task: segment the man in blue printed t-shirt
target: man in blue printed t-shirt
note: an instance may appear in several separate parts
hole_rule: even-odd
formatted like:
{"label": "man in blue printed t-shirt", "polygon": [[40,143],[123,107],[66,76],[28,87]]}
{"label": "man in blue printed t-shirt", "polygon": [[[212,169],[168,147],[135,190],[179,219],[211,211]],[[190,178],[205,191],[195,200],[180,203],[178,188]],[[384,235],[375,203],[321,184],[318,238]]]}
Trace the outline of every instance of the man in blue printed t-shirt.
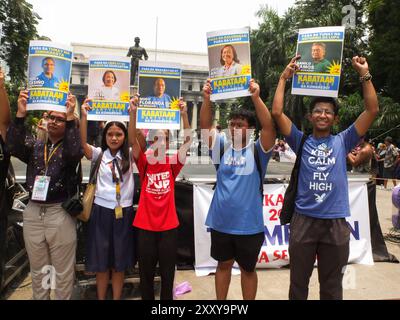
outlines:
{"label": "man in blue printed t-shirt", "polygon": [[[362,83],[365,109],[351,126],[337,135],[331,135],[331,128],[338,120],[338,106],[335,99],[327,97],[316,97],[311,101],[309,119],[313,128],[312,133],[304,142],[300,164],[297,195],[295,201],[295,211],[290,224],[289,254],[290,258],[290,280],[289,299],[307,299],[309,280],[317,257],[321,299],[343,299],[342,278],[348,261],[349,251],[350,231],[345,219],[350,213],[346,167],[346,156],[357,144],[361,137],[365,135],[379,111],[378,101],[368,68],[368,64],[365,58],[356,56],[352,60],[353,67],[360,76],[360,82]],[[274,98],[272,112],[274,118],[281,132],[285,137],[291,148],[297,153],[304,133],[300,131],[283,112],[285,84],[299,68],[296,62],[301,56],[296,56],[291,61],[282,74],[279,81]]]}
{"label": "man in blue printed t-shirt", "polygon": [[[41,87],[52,88],[58,88],[59,82],[58,78],[54,76],[55,65],[55,61],[52,57],[47,57],[42,60],[42,64],[43,72],[39,75],[36,77],[36,81],[40,81],[41,85]],[[38,82],[33,86],[38,86]]]}
{"label": "man in blue printed t-shirt", "polygon": [[270,158],[276,135],[271,115],[260,97],[260,89],[258,84],[251,80],[249,89],[262,130],[259,139],[255,142],[250,139],[256,125],[256,117],[253,112],[243,109],[232,111],[229,115],[229,131],[232,143],[228,144],[225,138],[215,130],[210,131],[212,124],[212,114],[210,96],[212,91],[209,79],[203,88],[203,102],[200,113],[200,123],[203,137],[210,148],[210,154],[217,169],[216,187],[205,223],[211,230],[211,255],[218,263],[215,278],[216,296],[218,300],[226,300],[231,278],[231,271],[235,260],[239,265],[241,272],[242,294],[244,300],[254,300],[257,292],[257,276],[255,269],[259,253],[265,238],[264,231],[262,197],[262,187],[267,165]]}

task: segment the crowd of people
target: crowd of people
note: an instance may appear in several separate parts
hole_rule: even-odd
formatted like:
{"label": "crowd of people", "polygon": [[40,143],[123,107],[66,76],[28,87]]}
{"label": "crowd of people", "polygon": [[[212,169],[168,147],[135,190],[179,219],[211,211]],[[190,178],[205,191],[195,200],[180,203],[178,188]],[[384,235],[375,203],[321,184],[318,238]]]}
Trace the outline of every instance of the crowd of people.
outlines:
{"label": "crowd of people", "polygon": [[397,180],[400,180],[400,151],[393,142],[392,137],[387,136],[382,143],[378,143],[376,147],[373,141],[368,142],[363,139],[348,155],[347,159],[348,161],[348,171],[360,173],[366,173],[370,174],[380,188],[392,190],[392,187],[389,187],[389,181],[392,181],[393,187],[397,185]]}
{"label": "crowd of people", "polygon": [[[90,160],[97,175],[94,203],[88,225],[86,244],[86,270],[96,273],[98,299],[105,299],[108,283],[111,279],[114,299],[120,299],[124,278],[124,272],[138,262],[142,299],[154,299],[154,275],[158,263],[161,276],[161,299],[172,299],[177,247],[177,230],[179,226],[174,197],[174,182],[184,165],[192,134],[190,130],[185,130],[185,142],[174,155],[166,155],[172,134],[167,130],[149,131],[150,147],[145,142],[142,132],[136,129],[136,114],[140,97],[134,96],[130,102],[128,127],[124,122],[110,121],[103,125],[100,143],[93,144],[88,138],[87,112],[91,109],[87,99],[82,106],[80,119],[73,113],[77,103],[74,95],[68,94],[65,112],[48,111],[47,126],[47,140],[33,138],[25,127],[28,91],[20,91],[16,116],[11,122],[9,105],[4,87],[4,82],[0,76],[0,143],[5,155],[0,162],[2,170],[7,167],[11,154],[27,164],[26,182],[30,195],[30,200],[24,213],[24,238],[30,263],[34,299],[50,299],[50,289],[43,286],[43,267],[53,265],[56,271],[56,299],[71,299],[73,285],[76,244],[76,219],[63,208],[63,203],[68,200],[76,186],[76,168],[83,156]],[[243,299],[255,299],[258,285],[256,266],[259,252],[264,241],[263,204],[263,181],[270,158],[286,148],[283,139],[275,146],[277,132],[284,136],[286,142],[296,154],[302,151],[294,213],[290,226],[290,278],[289,299],[307,299],[309,281],[317,255],[321,299],[343,299],[342,279],[349,255],[350,231],[345,219],[350,215],[346,169],[346,163],[349,153],[355,167],[359,167],[356,160],[364,154],[364,145],[357,145],[373,122],[379,110],[377,97],[370,76],[366,59],[358,56],[352,59],[353,68],[359,74],[364,94],[365,110],[350,127],[337,135],[332,135],[331,130],[337,118],[338,106],[335,98],[315,97],[310,104],[309,119],[313,129],[310,135],[301,132],[283,111],[286,82],[299,69],[296,56],[290,62],[280,76],[270,113],[260,96],[260,86],[252,79],[249,88],[255,112],[242,108],[229,113],[229,136],[223,135],[212,127],[211,82],[207,81],[203,88],[203,100],[200,112],[200,127],[208,132],[204,139],[216,168],[216,186],[205,224],[211,231],[211,255],[218,263],[215,276],[216,299],[226,299],[230,284],[232,267],[236,260],[240,268]],[[393,145],[386,139],[385,155],[377,150],[379,161],[383,158],[383,176],[389,176],[393,171],[389,154],[396,154]],[[132,171],[136,164],[142,186],[137,212],[133,208],[134,181]],[[186,103],[180,98],[179,105],[184,129],[190,128]],[[261,124],[261,131],[257,140],[252,139],[257,120]]]}

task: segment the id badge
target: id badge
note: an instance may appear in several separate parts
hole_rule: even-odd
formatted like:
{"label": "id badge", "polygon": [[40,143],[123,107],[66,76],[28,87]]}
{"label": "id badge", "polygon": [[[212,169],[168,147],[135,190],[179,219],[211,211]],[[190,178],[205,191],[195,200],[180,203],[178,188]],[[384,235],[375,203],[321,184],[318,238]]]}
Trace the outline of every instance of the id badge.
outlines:
{"label": "id badge", "polygon": [[121,206],[117,206],[116,208],[115,206],[115,213],[116,219],[120,219],[123,218],[123,211]]}
{"label": "id badge", "polygon": [[32,195],[32,200],[41,201],[46,201],[49,185],[50,181],[50,177],[48,176],[36,176],[33,188]]}

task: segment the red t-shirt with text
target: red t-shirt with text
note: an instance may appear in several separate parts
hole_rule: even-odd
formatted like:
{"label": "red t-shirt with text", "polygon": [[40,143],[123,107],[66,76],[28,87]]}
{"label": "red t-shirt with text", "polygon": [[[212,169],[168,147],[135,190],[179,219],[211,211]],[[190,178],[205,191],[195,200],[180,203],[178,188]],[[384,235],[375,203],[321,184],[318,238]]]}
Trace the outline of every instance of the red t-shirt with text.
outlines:
{"label": "red t-shirt with text", "polygon": [[144,153],[140,152],[137,164],[141,182],[141,193],[137,212],[133,224],[134,226],[145,230],[154,231],[164,231],[173,229],[178,227],[179,223],[176,211],[174,191],[175,187],[175,180],[184,165],[179,162],[177,154],[166,158],[166,163],[159,163],[151,164]]}

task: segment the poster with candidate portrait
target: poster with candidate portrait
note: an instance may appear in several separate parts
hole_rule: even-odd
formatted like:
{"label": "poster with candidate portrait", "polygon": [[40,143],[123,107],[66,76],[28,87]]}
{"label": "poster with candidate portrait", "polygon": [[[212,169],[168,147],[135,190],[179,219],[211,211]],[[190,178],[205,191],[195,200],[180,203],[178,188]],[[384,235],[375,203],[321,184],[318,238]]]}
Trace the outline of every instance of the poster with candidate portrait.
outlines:
{"label": "poster with candidate portrait", "polygon": [[298,34],[297,55],[301,56],[297,63],[301,69],[294,75],[292,83],[292,94],[303,95],[337,97],[339,89],[342,61],[343,47],[345,32],[345,27],[340,26],[336,27],[327,27],[300,29]]}
{"label": "poster with candidate portrait", "polygon": [[129,96],[130,73],[130,59],[127,57],[103,56],[90,56],[89,61],[89,74],[88,97],[92,100],[88,103],[92,108],[88,113],[88,120],[101,121],[129,121],[129,115],[128,111],[130,95]]}
{"label": "poster with candidate portrait", "polygon": [[66,103],[69,90],[70,82],[72,59],[72,47],[47,41],[30,41],[29,46],[28,71],[28,86],[29,96],[27,104],[27,110],[50,110],[62,112],[66,112]]}
{"label": "poster with candidate portrait", "polygon": [[248,96],[250,95],[248,90],[251,77],[250,37],[250,36],[248,27],[245,28],[207,32],[208,57],[209,61],[209,68],[212,92],[211,97],[212,101]]}
{"label": "poster with candidate portrait", "polygon": [[140,101],[137,113],[137,128],[152,129],[180,129],[180,119],[179,98],[181,95],[181,76],[182,70],[180,64],[174,64],[161,62],[139,61],[139,71],[138,69],[139,79],[138,91],[140,95]]}

